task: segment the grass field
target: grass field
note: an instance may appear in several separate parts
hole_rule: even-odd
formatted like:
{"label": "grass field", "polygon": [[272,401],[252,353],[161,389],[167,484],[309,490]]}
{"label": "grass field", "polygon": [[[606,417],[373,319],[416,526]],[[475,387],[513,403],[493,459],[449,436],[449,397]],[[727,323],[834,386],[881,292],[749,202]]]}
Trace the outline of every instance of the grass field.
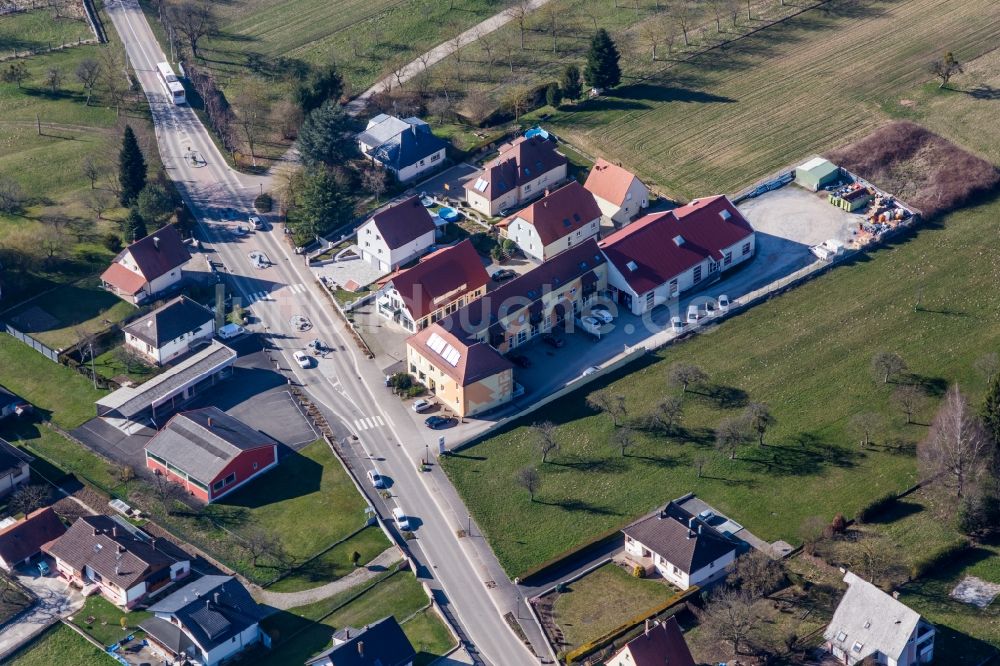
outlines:
{"label": "grass field", "polygon": [[[221,526],[236,533],[254,527],[276,537],[291,557],[301,562],[364,525],[366,518],[363,510],[367,504],[325,442],[319,441],[308,446],[299,453],[290,455],[258,482],[239,489],[198,516],[187,518],[176,516],[165,517],[164,522],[175,527],[185,538],[207,547],[210,552],[230,552],[235,561],[229,563],[256,582],[268,582],[280,573],[273,566],[253,566],[235,546],[232,538]],[[390,545],[380,530],[367,529],[313,564],[283,580],[276,589],[291,591],[308,588],[340,577],[353,569],[349,554],[355,549],[362,554],[362,562],[368,562]]]}
{"label": "grass field", "polygon": [[54,627],[45,632],[25,649],[17,654],[8,662],[9,666],[48,666],[65,662],[67,655],[72,655],[72,663],[76,666],[108,666],[115,663],[113,659],[91,644],[72,629],[58,622]]}
{"label": "grass field", "polygon": [[82,40],[94,39],[94,35],[83,16],[82,5],[77,12],[78,16],[55,18],[48,12],[44,10],[21,12],[0,16],[0,54],[9,55],[12,51],[23,52],[29,51],[33,52],[66,44],[74,44]]}
{"label": "grass field", "polygon": [[[78,627],[106,646],[110,646],[126,637],[130,632],[134,632],[140,623],[152,616],[152,613],[145,611],[135,611],[126,613],[98,594],[87,598],[83,607],[73,615],[72,622]],[[123,630],[120,623],[123,616],[126,620],[127,629]],[[93,618],[89,623],[86,621]]]}
{"label": "grass field", "polygon": [[677,590],[661,579],[647,580],[634,578],[614,563],[604,565],[569,585],[566,592],[559,595],[554,604],[554,619],[564,636],[564,643],[560,648],[569,651],[585,643],[599,638],[622,624],[627,620],[666,602]]}
{"label": "grass field", "polygon": [[14,444],[24,448],[37,459],[32,464],[32,469],[48,481],[57,484],[69,474],[77,475],[80,481],[88,481],[101,487],[107,491],[122,491],[115,466],[101,458],[85,447],[65,437],[55,430],[40,424],[24,421],[18,421],[5,424],[0,430],[0,436]]}

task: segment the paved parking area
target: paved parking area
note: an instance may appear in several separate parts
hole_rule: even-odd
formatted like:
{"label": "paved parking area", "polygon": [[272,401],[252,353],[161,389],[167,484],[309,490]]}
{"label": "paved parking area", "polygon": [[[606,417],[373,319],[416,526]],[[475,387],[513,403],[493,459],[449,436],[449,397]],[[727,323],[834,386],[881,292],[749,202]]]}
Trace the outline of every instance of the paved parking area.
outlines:
{"label": "paved parking area", "polygon": [[828,239],[840,240],[846,244],[853,239],[863,215],[849,213],[829,203],[825,192],[816,194],[794,184],[790,184],[741,203],[738,208],[759,234],[765,234],[808,246],[819,244]]}
{"label": "paved parking area", "polygon": [[460,163],[418,185],[413,188],[416,192],[424,192],[440,200],[446,198],[464,200],[464,183],[472,179],[479,170],[475,167],[467,163]]}
{"label": "paved parking area", "polygon": [[313,264],[312,269],[313,273],[324,281],[334,283],[342,288],[352,282],[359,287],[364,287],[374,282],[387,273],[357,256],[353,256],[337,261],[332,260],[319,264]]}

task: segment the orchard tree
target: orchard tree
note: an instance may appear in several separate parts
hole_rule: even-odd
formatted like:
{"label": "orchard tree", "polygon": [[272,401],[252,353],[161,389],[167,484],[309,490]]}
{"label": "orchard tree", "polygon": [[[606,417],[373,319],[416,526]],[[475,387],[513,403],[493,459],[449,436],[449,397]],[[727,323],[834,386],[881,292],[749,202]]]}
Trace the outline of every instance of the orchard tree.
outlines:
{"label": "orchard tree", "polygon": [[146,162],[140,149],[134,133],[130,125],[126,125],[124,132],[121,149],[119,153],[119,176],[120,192],[119,197],[122,205],[131,205],[136,199],[146,184],[147,170]]}
{"label": "orchard tree", "polygon": [[953,385],[948,391],[932,423],[927,437],[918,444],[918,459],[927,478],[933,478],[942,486],[952,491],[957,499],[962,499],[979,478],[983,475],[992,449],[991,437],[979,416],[973,410],[957,385]]}
{"label": "orchard tree", "polygon": [[536,493],[540,487],[541,483],[541,478],[537,470],[531,467],[526,467],[519,470],[516,475],[516,483],[525,490],[529,492],[530,500],[534,503],[534,498]]}
{"label": "orchard tree", "polygon": [[602,28],[597,31],[592,39],[584,71],[584,78],[589,86],[596,89],[608,89],[617,86],[621,81],[620,54],[615,44],[606,30]]}
{"label": "orchard tree", "polygon": [[700,384],[708,380],[708,375],[699,367],[692,364],[681,362],[676,362],[669,367],[668,372],[668,380],[672,385],[681,387],[684,394],[688,391],[690,386]]}
{"label": "orchard tree", "polygon": [[550,421],[545,421],[533,424],[532,429],[537,439],[537,444],[542,456],[542,460],[543,464],[547,462],[547,455],[559,450],[559,444],[556,438],[556,425]]}
{"label": "orchard tree", "polygon": [[939,89],[946,88],[951,78],[956,74],[965,72],[959,61],[954,57],[953,53],[949,51],[941,58],[932,62],[929,69],[933,75],[940,79]]}
{"label": "orchard tree", "polygon": [[750,402],[744,410],[744,418],[748,425],[749,429],[757,435],[759,445],[763,447],[765,434],[769,427],[775,424],[776,420],[767,404],[756,402]]}
{"label": "orchard tree", "polygon": [[893,404],[905,414],[907,424],[913,423],[913,415],[920,410],[926,402],[926,394],[919,386],[911,384],[906,384],[898,387],[894,390],[891,397]]}
{"label": "orchard tree", "polygon": [[21,60],[16,60],[9,64],[7,68],[3,70],[2,79],[5,83],[16,83],[17,87],[21,88],[24,81],[28,79],[29,73],[27,67]]}
{"label": "orchard tree", "polygon": [[722,420],[717,427],[715,433],[715,444],[717,449],[728,456],[730,460],[735,460],[738,448],[748,442],[749,436],[746,419],[741,417],[729,417]]}
{"label": "orchard tree", "polygon": [[884,351],[879,351],[872,357],[872,370],[877,380],[881,380],[884,384],[888,384],[891,379],[896,376],[907,371],[908,367],[904,359],[898,354],[894,352]]}
{"label": "orchard tree", "polygon": [[866,448],[870,446],[877,432],[881,430],[883,424],[883,420],[880,414],[873,412],[862,412],[852,416],[848,424],[849,431],[859,440],[861,448]]}
{"label": "orchard tree", "polygon": [[680,424],[683,417],[684,404],[682,398],[678,396],[669,396],[660,402],[653,416],[654,421],[664,430],[668,432],[673,432]]}
{"label": "orchard tree", "polygon": [[74,75],[78,82],[83,86],[86,93],[86,100],[85,105],[89,107],[94,88],[101,77],[101,66],[99,62],[92,58],[85,58],[79,62],[74,72]]}

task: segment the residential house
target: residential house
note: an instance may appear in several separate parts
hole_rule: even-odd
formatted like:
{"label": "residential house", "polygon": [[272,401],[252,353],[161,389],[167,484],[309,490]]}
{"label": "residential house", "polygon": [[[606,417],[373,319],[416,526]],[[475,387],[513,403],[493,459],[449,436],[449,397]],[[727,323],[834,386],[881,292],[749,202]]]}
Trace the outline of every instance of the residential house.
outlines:
{"label": "residential house", "polygon": [[453,312],[485,294],[489,277],[479,255],[468,238],[455,245],[441,249],[423,257],[419,263],[410,268],[396,272],[385,279],[376,297],[377,312],[411,332],[422,330],[432,323]]}
{"label": "residential house", "polygon": [[43,545],[63,535],[67,530],[51,507],[44,507],[31,512],[22,519],[0,530],[0,567],[9,572],[19,565],[28,563],[31,559],[40,554]]}
{"label": "residential house", "polygon": [[377,213],[357,230],[357,243],[362,259],[383,271],[389,272],[417,258],[429,250],[434,243],[436,227],[431,216],[421,203],[419,197],[415,195]]}
{"label": "residential house", "polygon": [[157,539],[144,540],[140,538],[108,516],[82,516],[60,537],[42,546],[41,551],[54,559],[58,573],[72,582],[83,586],[85,594],[99,592],[117,606],[128,609],[147,601],[171,583],[185,577],[190,571],[190,561],[172,556],[157,546]]}
{"label": "residential house", "polygon": [[599,234],[602,212],[593,195],[576,181],[570,183],[554,191],[546,190],[544,197],[530,204],[498,224],[502,235],[514,241],[526,256],[538,262],[546,261],[563,251]]}
{"label": "residential house", "polygon": [[101,276],[105,288],[132,304],[140,304],[179,285],[183,278],[182,266],[192,257],[179,232],[174,225],[169,224],[147,236],[132,243],[118,254],[111,265]]}
{"label": "residential house", "polygon": [[467,202],[474,210],[491,217],[498,215],[503,210],[517,207],[543,194],[546,188],[551,188],[566,180],[568,159],[557,151],[555,141],[538,136],[528,138],[522,137],[500,147],[500,154],[486,164],[477,177],[468,181],[464,186]]}
{"label": "residential house", "polygon": [[593,194],[603,214],[604,219],[617,228],[627,225],[649,205],[649,190],[635,175],[620,166],[611,163],[599,158],[587,177],[584,187]]}
{"label": "residential house", "polygon": [[29,482],[30,474],[29,463],[35,458],[15,447],[0,437],[0,497],[6,496]]}
{"label": "residential house", "polygon": [[240,487],[278,464],[277,442],[214,406],[180,413],[171,418],[163,428],[145,446],[146,467],[155,473],[183,486],[187,492],[202,501],[210,503]]}
{"label": "residential house", "polygon": [[874,585],[848,571],[843,578],[848,587],[824,633],[826,648],[841,663],[854,665],[870,657],[874,663],[890,666],[908,666],[931,663],[934,659],[935,627],[914,611]]}
{"label": "residential house", "polygon": [[139,625],[151,642],[168,653],[176,663],[183,663],[195,666],[213,666],[233,659],[247,649],[260,643],[264,638],[258,622],[266,615],[243,586],[232,576],[208,575],[187,584],[148,608],[154,614]]}
{"label": "residential house", "polygon": [[359,630],[349,627],[339,630],[333,635],[333,646],[305,662],[307,666],[412,666],[416,656],[413,646],[394,617],[388,616]]}
{"label": "residential house", "polygon": [[30,411],[32,407],[30,403],[2,386],[0,386],[0,421],[6,418],[14,416],[20,416]]}
{"label": "residential house", "polygon": [[125,343],[132,351],[152,364],[163,365],[188,352],[194,347],[211,340],[215,332],[215,316],[211,310],[187,297],[182,295],[124,327]]}
{"label": "residential house", "polygon": [[407,339],[407,367],[412,375],[438,397],[442,404],[452,410],[460,417],[478,414],[508,402],[514,394],[513,364],[485,342],[469,341],[453,334],[436,322]]}
{"label": "residential house", "polygon": [[623,529],[626,557],[643,567],[649,572],[655,571],[683,591],[694,585],[702,586],[726,575],[737,556],[737,545],[705,522],[671,501],[662,511],[634,522]]}
{"label": "residential house", "polygon": [[610,265],[608,272],[609,291],[613,300],[637,315],[674,300],[685,291],[708,283],[739,264],[752,258],[755,250],[755,233],[751,226],[725,195],[695,200],[669,212],[650,214],[602,239],[600,246]]}
{"label": "residential house", "polygon": [[657,623],[647,620],[643,632],[628,642],[606,662],[606,666],[695,666],[695,662],[689,649],[675,617],[671,616],[664,621]]}
{"label": "residential house", "polygon": [[369,121],[364,132],[357,135],[359,149],[366,157],[380,164],[394,175],[401,182],[410,181],[439,167],[445,163],[447,143],[433,134],[429,125],[424,121],[414,116],[402,119],[385,114],[378,114]]}

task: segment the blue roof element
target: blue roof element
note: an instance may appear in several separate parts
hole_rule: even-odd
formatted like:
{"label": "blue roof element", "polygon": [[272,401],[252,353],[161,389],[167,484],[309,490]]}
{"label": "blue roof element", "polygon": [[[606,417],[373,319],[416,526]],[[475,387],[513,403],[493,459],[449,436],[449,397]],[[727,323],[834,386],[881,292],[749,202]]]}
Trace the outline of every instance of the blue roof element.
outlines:
{"label": "blue roof element", "polygon": [[373,158],[388,168],[398,171],[417,163],[421,160],[445,148],[446,142],[433,134],[426,124],[418,125],[414,124],[393,138],[378,146],[372,153]]}
{"label": "blue roof element", "polygon": [[549,133],[545,130],[540,127],[539,125],[528,130],[524,134],[525,138],[531,138],[537,136],[543,139],[549,139]]}

